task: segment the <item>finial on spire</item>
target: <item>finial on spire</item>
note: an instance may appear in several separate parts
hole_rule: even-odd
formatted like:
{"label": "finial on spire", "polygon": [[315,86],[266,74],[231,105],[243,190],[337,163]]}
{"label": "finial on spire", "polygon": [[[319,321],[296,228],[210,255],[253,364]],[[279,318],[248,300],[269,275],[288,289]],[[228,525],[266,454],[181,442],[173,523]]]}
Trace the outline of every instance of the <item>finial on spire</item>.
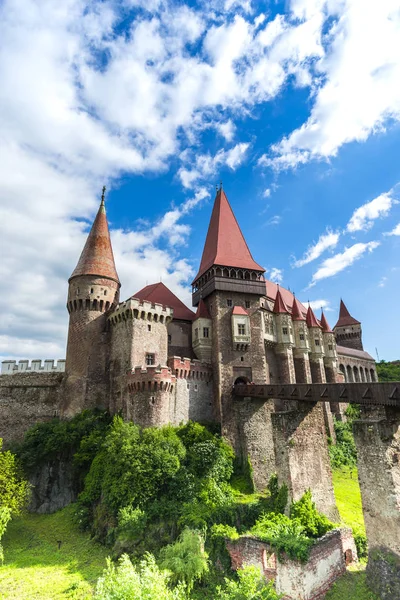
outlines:
{"label": "finial on spire", "polygon": [[220,190],[224,189],[223,188],[223,184],[221,179],[220,184]]}
{"label": "finial on spire", "polygon": [[102,192],[101,201],[101,205],[104,206],[105,202],[105,197],[106,187],[107,186],[103,185]]}

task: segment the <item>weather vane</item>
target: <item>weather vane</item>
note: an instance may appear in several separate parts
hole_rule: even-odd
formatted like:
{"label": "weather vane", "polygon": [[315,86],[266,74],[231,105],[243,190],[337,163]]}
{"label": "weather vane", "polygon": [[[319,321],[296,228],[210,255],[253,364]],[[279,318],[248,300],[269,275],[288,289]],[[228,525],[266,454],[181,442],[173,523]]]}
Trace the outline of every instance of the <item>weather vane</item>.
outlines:
{"label": "weather vane", "polygon": [[105,197],[106,187],[105,185],[104,185],[103,184],[102,193],[101,199],[104,204]]}

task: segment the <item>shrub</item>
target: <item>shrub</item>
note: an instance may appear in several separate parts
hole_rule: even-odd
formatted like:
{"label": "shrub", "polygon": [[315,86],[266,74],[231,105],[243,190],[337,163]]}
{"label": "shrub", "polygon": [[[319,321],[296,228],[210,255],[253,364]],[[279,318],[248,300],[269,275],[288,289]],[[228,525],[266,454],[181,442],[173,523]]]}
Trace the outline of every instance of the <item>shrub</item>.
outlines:
{"label": "shrub", "polygon": [[356,547],[359,560],[360,559],[367,558],[368,554],[368,545],[367,538],[364,532],[359,528],[353,527],[353,534],[354,540]]}
{"label": "shrub", "polygon": [[309,537],[314,538],[318,538],[334,528],[334,524],[330,522],[326,516],[318,512],[312,498],[311,490],[307,490],[298,502],[292,502],[290,510],[290,515],[292,519],[296,519],[300,522],[304,529],[305,534]]}
{"label": "shrub", "polygon": [[348,422],[338,421],[334,418],[334,425],[336,436],[336,445],[330,445],[329,450],[332,468],[348,467],[352,468],[356,466],[357,462],[357,453],[352,430],[352,421],[350,418]]}
{"label": "shrub", "polygon": [[278,555],[281,560],[283,559],[283,551],[291,558],[297,559],[303,562],[307,561],[313,541],[308,538],[306,534],[303,526],[298,519],[291,519],[285,515],[271,513],[267,513],[262,515],[250,532],[263,541],[270,544],[278,551]]}
{"label": "shrub", "polygon": [[172,582],[176,584],[180,582],[184,582],[188,591],[192,589],[195,582],[201,580],[208,571],[209,567],[208,562],[208,556],[204,549],[204,540],[199,532],[186,528],[181,534],[178,540],[174,543],[167,546],[161,550],[160,557],[161,562],[160,565],[162,569],[166,569],[172,572]]}
{"label": "shrub", "polygon": [[218,586],[217,591],[217,597],[221,600],[278,600],[283,596],[277,594],[273,586],[273,582],[266,582],[260,570],[253,566],[248,566],[237,571],[237,580],[234,580],[225,578],[225,587]]}
{"label": "shrub", "polygon": [[159,569],[154,558],[151,554],[146,554],[138,567],[134,567],[129,558],[125,553],[119,560],[116,567],[109,558],[107,561],[107,567],[102,577],[98,580],[95,593],[95,598],[99,600],[186,600],[186,594],[183,586],[181,585],[172,590],[167,586],[170,579],[170,573]]}

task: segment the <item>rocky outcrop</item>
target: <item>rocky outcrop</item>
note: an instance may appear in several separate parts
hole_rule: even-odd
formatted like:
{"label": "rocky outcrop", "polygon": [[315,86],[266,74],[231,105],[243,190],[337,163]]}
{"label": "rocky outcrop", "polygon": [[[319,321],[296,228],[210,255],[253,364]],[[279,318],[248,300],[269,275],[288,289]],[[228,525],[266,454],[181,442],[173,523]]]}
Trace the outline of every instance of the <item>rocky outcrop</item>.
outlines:
{"label": "rocky outcrop", "polygon": [[66,506],[77,499],[78,487],[76,477],[74,473],[71,460],[63,459],[56,459],[47,462],[38,467],[29,476],[29,480],[32,486],[31,499],[29,509],[31,512],[44,513],[52,513]]}

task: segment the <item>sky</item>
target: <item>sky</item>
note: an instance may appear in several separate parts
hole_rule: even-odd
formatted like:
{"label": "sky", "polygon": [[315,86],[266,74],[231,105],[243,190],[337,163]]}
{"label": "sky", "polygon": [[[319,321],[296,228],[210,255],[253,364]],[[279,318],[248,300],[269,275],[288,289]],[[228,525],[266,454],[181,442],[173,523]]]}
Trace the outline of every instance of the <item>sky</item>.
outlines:
{"label": "sky", "polygon": [[310,301],[317,314],[322,306],[332,327],[336,321],[341,297],[352,315],[362,322],[364,349],[384,360],[399,359],[400,231],[400,8],[398,0],[290,0],[286,1],[216,0],[194,2],[153,0],[86,1],[82,0],[3,0],[0,4],[0,278],[0,358],[64,358],[68,321],[66,307],[67,281],[74,268],[99,205],[102,186],[107,185],[106,203],[117,269],[122,283],[121,298],[126,299],[146,285],[161,280],[190,306],[190,283],[198,268],[217,185],[221,181],[255,260],[264,266],[268,278],[290,288],[304,302]]}

